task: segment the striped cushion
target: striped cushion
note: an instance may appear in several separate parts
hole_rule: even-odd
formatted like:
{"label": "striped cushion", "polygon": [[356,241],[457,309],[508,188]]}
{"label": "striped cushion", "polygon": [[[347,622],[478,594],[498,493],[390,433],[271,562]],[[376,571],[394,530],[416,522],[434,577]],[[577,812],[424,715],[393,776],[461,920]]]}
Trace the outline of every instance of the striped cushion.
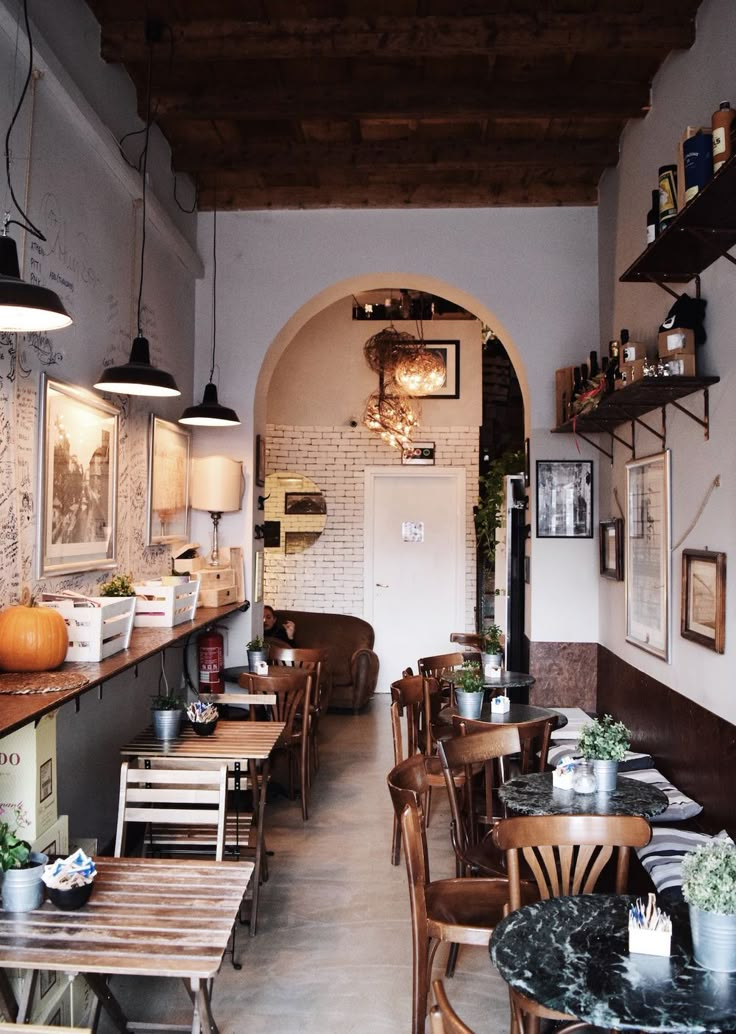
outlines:
{"label": "striped cushion", "polygon": [[630,772],[628,777],[648,783],[663,791],[667,797],[669,804],[665,811],[649,820],[656,823],[684,821],[701,813],[703,809],[702,805],[690,798],[667,780],[655,767],[646,771]]}
{"label": "striped cushion", "polygon": [[[654,762],[651,755],[628,751],[623,761],[619,763],[619,770],[621,773],[653,768]],[[548,764],[554,768],[564,756],[580,757],[577,751],[577,745],[569,743],[559,743],[551,746],[548,753]]]}
{"label": "striped cushion", "polygon": [[667,827],[653,828],[651,841],[646,847],[637,849],[637,854],[652,880],[658,894],[666,892],[669,901],[681,899],[682,873],[682,862],[684,855],[694,850],[700,845],[709,843],[716,839],[732,843],[731,839],[724,829],[716,837],[691,831]]}

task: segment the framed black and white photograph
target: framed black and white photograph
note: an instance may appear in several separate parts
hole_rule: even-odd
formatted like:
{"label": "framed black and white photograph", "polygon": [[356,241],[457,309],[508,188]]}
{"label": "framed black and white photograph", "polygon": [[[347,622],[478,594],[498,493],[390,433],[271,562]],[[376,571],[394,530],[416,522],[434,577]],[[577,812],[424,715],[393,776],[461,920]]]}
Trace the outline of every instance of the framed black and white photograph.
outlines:
{"label": "framed black and white photograph", "polygon": [[286,492],[284,499],[284,513],[294,515],[326,514],[326,501],[324,495],[320,492]]}
{"label": "framed black and white photograph", "polygon": [[601,576],[621,582],[624,578],[624,521],[620,518],[613,518],[608,520],[599,521],[599,542],[600,572]]}
{"label": "framed black and white photograph", "polygon": [[660,453],[626,463],[626,485],[627,503],[626,526],[626,640],[668,662],[670,655],[670,557],[671,535],[670,498],[671,486],[670,451]]}
{"label": "framed black and white photograph", "polygon": [[116,504],[119,410],[95,393],[41,374],[39,417],[39,489],[40,509],[37,533],[37,577],[66,573],[113,568],[117,565],[116,538]]}
{"label": "framed black and white photograph", "polygon": [[537,538],[593,538],[593,461],[538,460],[536,467]]}
{"label": "framed black and white photograph", "polygon": [[191,433],[179,424],[169,422],[151,414],[149,428],[149,453],[146,545],[157,545],[188,540],[189,518],[189,482]]}
{"label": "framed black and white photograph", "polygon": [[682,560],[681,635],[718,653],[724,653],[725,645],[726,554],[722,552],[684,549]]}
{"label": "framed black and white photograph", "polygon": [[411,445],[402,449],[402,464],[407,465],[435,465],[435,442],[412,442]]}
{"label": "framed black and white photograph", "polygon": [[441,359],[445,368],[445,382],[438,390],[426,395],[417,395],[416,398],[441,399],[456,399],[460,397],[460,340],[428,340],[424,342],[426,350],[437,354]]}

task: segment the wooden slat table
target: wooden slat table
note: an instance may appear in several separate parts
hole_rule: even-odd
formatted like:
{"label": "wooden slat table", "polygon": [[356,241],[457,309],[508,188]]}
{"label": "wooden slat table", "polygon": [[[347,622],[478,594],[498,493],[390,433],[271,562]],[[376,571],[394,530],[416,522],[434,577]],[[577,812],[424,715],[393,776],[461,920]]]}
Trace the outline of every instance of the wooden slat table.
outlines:
{"label": "wooden slat table", "polygon": [[[181,977],[189,982],[193,1005],[192,1034],[218,1034],[211,1010],[209,981],[217,975],[243,895],[254,870],[252,863],[97,857],[95,889],[88,903],[77,911],[64,912],[47,901],[40,909],[22,914],[0,913],[0,966],[27,969],[32,980],[39,969],[84,974],[119,1032],[129,1030],[123,1011],[107,987],[106,977],[113,975]],[[26,1018],[21,1010],[15,1023],[22,1024]]]}

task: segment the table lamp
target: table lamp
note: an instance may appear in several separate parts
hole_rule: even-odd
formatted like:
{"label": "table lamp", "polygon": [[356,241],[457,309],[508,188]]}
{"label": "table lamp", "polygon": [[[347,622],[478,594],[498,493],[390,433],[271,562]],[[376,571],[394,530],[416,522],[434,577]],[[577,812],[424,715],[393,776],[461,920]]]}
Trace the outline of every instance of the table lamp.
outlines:
{"label": "table lamp", "polygon": [[192,459],[192,468],[190,501],[192,508],[209,511],[213,524],[213,546],[209,561],[211,567],[220,567],[218,527],[223,512],[240,511],[244,487],[244,480],[242,462],[223,456],[216,455]]}

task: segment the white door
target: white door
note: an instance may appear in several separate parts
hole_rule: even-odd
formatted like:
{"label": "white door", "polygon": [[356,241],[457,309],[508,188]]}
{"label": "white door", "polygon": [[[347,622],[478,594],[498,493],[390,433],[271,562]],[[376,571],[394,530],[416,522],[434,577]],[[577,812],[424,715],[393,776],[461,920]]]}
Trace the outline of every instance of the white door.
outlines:
{"label": "white door", "polygon": [[380,660],[378,692],[388,692],[391,682],[400,677],[403,669],[410,665],[416,674],[418,657],[449,651],[449,633],[465,629],[464,601],[465,543],[465,471],[461,468],[426,468],[415,471],[393,467],[366,469],[365,516],[365,616],[375,629],[375,648]]}

